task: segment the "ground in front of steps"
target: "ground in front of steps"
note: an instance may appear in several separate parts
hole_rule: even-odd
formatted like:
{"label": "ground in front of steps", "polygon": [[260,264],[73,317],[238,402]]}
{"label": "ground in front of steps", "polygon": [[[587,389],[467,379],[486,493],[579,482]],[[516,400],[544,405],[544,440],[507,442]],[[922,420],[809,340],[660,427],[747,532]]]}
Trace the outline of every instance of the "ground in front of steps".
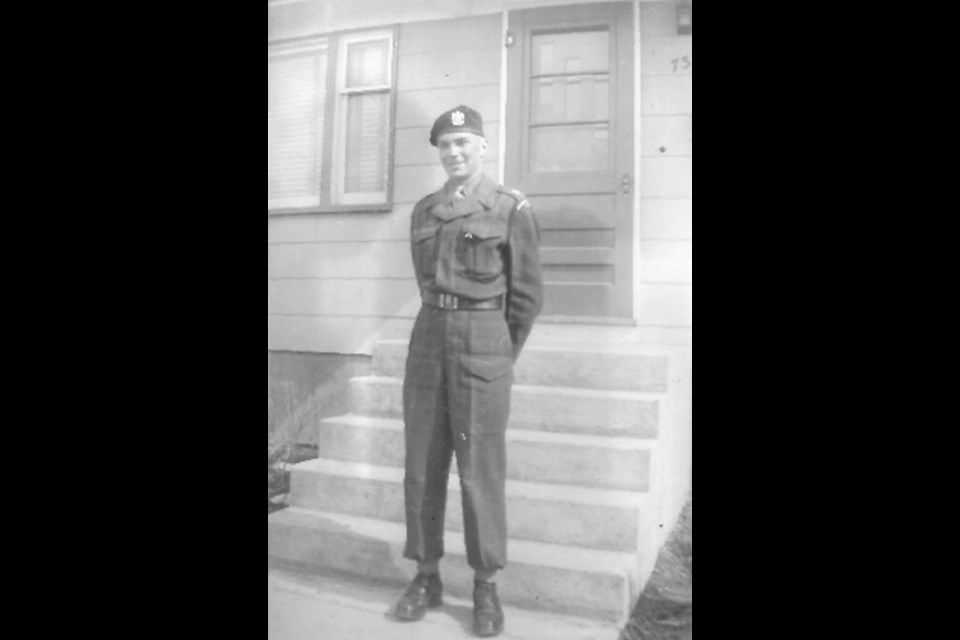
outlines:
{"label": "ground in front of steps", "polygon": [[[457,640],[477,637],[472,632],[472,601],[445,596],[443,607],[428,610],[424,619],[416,622],[400,622],[391,616],[393,605],[403,591],[403,587],[391,587],[337,574],[320,574],[306,571],[289,564],[271,561],[268,568],[268,640]],[[617,640],[620,631],[615,627],[593,621],[538,612],[532,612],[505,607],[505,630],[498,638],[510,640]]]}

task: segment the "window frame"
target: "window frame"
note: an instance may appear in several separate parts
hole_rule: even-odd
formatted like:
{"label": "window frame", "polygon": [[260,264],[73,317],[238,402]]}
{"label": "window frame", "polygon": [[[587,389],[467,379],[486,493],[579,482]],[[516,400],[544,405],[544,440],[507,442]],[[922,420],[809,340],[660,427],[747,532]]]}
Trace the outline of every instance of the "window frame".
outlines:
{"label": "window frame", "polygon": [[[268,204],[268,215],[281,215],[338,212],[390,212],[393,208],[394,161],[398,55],[398,27],[394,25],[389,27],[367,28],[320,34],[308,37],[273,41],[268,43],[268,59],[289,51],[325,49],[327,55],[325,85],[324,123],[322,135],[321,169],[319,178],[320,192],[315,204],[273,207]],[[388,95],[388,137],[386,157],[386,182],[383,200],[374,202],[362,202],[363,197],[347,196],[344,202],[345,131],[347,98],[354,92],[344,92],[346,68],[346,49],[349,44],[380,39],[388,38],[388,89],[375,89]]]}

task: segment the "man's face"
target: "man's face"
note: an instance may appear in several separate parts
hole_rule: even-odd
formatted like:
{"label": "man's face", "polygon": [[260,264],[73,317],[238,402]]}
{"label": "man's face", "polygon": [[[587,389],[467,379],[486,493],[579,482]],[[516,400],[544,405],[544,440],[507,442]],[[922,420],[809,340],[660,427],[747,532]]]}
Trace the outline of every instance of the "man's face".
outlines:
{"label": "man's face", "polygon": [[480,171],[482,159],[487,150],[487,142],[485,138],[469,132],[449,132],[439,136],[437,140],[437,147],[441,162],[449,177],[456,182],[463,182]]}

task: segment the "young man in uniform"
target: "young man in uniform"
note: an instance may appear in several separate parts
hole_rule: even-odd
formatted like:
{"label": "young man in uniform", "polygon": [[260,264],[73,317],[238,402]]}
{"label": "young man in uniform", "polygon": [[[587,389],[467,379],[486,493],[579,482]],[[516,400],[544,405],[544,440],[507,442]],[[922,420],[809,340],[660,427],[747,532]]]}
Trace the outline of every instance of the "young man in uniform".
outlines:
{"label": "young man in uniform", "polygon": [[407,535],[404,556],[417,561],[417,575],[395,607],[395,615],[402,620],[419,620],[427,608],[442,604],[442,586],[438,564],[444,553],[443,538],[447,483],[452,454],[456,453],[462,494],[464,535],[468,563],[474,570],[474,631],[481,636],[495,636],[503,630],[503,617],[494,580],[495,572],[505,566],[507,546],[505,503],[506,458],[505,441],[514,364],[542,306],[542,282],[538,248],[539,231],[529,204],[520,192],[504,188],[482,173],[481,162],[487,150],[480,113],[462,104],[439,116],[431,129],[430,143],[437,148],[448,179],[443,188],[419,201],[413,210],[411,229],[412,258],[423,303],[413,328],[403,387],[406,455],[404,480]]}

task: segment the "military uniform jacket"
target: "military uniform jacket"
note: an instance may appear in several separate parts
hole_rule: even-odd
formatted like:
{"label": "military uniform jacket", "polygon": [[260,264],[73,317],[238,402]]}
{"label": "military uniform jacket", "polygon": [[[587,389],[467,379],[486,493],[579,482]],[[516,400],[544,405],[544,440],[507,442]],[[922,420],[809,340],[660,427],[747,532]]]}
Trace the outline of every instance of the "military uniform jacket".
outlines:
{"label": "military uniform jacket", "polygon": [[514,358],[518,355],[542,306],[543,299],[541,270],[539,258],[539,231],[529,203],[521,193],[498,185],[484,174],[471,192],[456,198],[447,187],[427,196],[417,203],[412,213],[411,228],[412,256],[419,288],[423,291],[452,294],[478,300],[504,295],[504,311],[514,348]]}

